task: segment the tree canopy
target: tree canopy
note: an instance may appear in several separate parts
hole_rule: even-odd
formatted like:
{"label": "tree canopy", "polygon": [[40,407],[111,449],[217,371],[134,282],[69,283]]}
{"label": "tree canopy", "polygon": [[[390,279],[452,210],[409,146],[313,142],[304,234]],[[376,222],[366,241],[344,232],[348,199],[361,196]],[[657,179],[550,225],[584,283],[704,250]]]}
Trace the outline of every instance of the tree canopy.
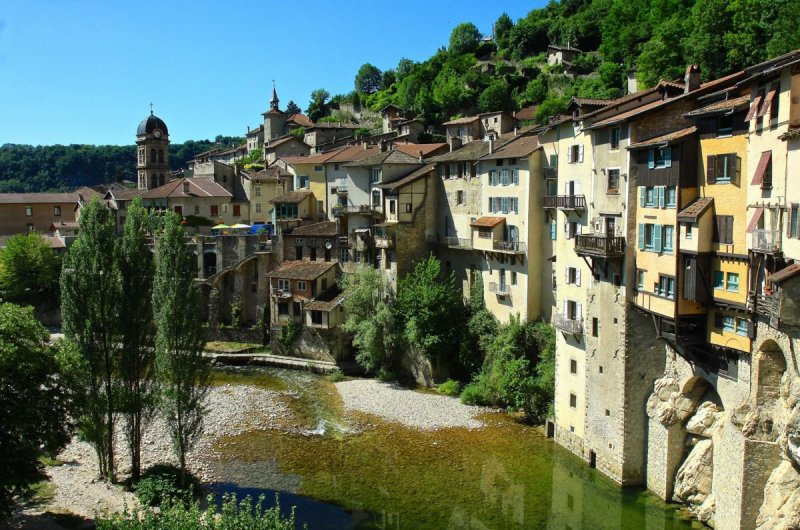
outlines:
{"label": "tree canopy", "polygon": [[359,69],[355,77],[355,88],[358,92],[369,95],[375,92],[382,88],[382,71],[370,63],[364,63]]}
{"label": "tree canopy", "polygon": [[54,250],[41,234],[33,232],[12,236],[0,252],[0,287],[3,299],[16,303],[38,305],[43,305],[54,303],[58,298],[58,279],[60,272],[60,261]]}

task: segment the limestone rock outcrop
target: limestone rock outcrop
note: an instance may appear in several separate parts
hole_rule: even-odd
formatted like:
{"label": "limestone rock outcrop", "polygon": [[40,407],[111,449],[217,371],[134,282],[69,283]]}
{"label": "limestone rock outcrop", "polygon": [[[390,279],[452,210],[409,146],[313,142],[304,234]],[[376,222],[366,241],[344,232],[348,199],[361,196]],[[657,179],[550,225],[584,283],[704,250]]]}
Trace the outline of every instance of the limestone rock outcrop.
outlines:
{"label": "limestone rock outcrop", "polygon": [[656,419],[664,426],[669,426],[684,421],[695,412],[697,403],[703,390],[698,384],[689,394],[682,393],[678,381],[674,378],[666,376],[655,381],[653,394],[649,398],[647,404],[647,412],[649,417]]}
{"label": "limestone rock outcrop", "polygon": [[712,402],[706,401],[701,404],[697,409],[696,413],[690,418],[686,425],[687,432],[705,438],[711,438],[722,423],[721,420],[722,413],[719,406]]}
{"label": "limestone rock outcrop", "polygon": [[713,478],[713,444],[712,440],[704,438],[696,441],[696,442],[676,474],[673,497],[675,501],[683,503],[703,522],[710,523],[713,518],[715,506],[715,500],[711,494]]}
{"label": "limestone rock outcrop", "polygon": [[756,530],[794,530],[800,527],[800,471],[788,460],[783,460],[779,466],[771,473],[764,490],[764,499],[756,523]]}

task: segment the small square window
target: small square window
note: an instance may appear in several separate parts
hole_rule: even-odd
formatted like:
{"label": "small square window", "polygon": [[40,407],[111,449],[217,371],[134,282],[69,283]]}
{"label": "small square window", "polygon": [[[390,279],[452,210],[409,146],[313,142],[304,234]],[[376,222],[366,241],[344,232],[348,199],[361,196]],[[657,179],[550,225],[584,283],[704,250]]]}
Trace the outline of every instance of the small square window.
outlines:
{"label": "small square window", "polygon": [[26,206],[25,209],[25,213],[28,217],[32,216],[32,206]]}
{"label": "small square window", "polygon": [[594,337],[598,337],[599,333],[599,322],[598,318],[594,317],[592,319],[592,336]]}
{"label": "small square window", "polygon": [[61,216],[61,207],[59,206],[54,206],[54,216],[58,217]]}
{"label": "small square window", "polygon": [[573,374],[577,374],[577,362],[575,359],[571,359],[570,362],[570,373]]}
{"label": "small square window", "polygon": [[602,365],[600,365],[598,369],[599,373],[602,374],[604,373],[604,369]]}
{"label": "small square window", "polygon": [[606,409],[605,410],[605,415],[606,417],[610,417],[610,410]]}
{"label": "small square window", "polygon": [[412,213],[412,206],[410,203],[406,203],[408,204],[405,204],[405,213]]}
{"label": "small square window", "polygon": [[307,285],[305,281],[298,281],[297,284],[297,290],[300,291],[305,291],[307,287]]}
{"label": "small square window", "polygon": [[574,394],[570,394],[569,399],[570,407],[572,408],[576,408],[577,406],[577,396]]}

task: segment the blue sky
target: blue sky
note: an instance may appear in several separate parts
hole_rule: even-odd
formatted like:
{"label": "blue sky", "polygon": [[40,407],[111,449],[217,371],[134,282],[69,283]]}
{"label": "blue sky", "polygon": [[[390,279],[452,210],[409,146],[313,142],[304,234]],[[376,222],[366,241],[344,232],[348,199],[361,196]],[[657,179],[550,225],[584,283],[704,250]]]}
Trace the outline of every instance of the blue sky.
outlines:
{"label": "blue sky", "polygon": [[516,21],[544,0],[503,2],[428,0],[350,2],[337,0],[322,1],[254,2],[161,1],[3,0],[0,10],[0,143],[49,144],[64,143],[133,144],[137,123],[149,113],[149,103],[168,125],[172,142],[243,134],[249,126],[256,126],[267,108],[273,78],[283,107],[292,98],[305,110],[311,90],[322,87],[333,94],[350,92],[358,66],[368,61],[382,69],[394,67],[402,56],[417,61],[427,59],[439,46],[446,46],[451,29],[460,22],[471,21],[485,34],[503,10]]}

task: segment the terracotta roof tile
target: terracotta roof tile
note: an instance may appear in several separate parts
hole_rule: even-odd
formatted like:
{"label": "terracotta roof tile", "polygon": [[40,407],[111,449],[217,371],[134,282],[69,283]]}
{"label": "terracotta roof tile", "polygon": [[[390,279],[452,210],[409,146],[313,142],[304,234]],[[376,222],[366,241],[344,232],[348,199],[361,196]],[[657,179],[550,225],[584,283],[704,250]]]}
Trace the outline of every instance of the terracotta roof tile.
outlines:
{"label": "terracotta roof tile", "polygon": [[687,221],[696,222],[699,217],[714,203],[714,197],[702,197],[697,199],[688,206],[678,213],[677,219],[680,221]]}
{"label": "terracotta roof tile", "polygon": [[433,153],[448,147],[448,144],[444,143],[421,144],[413,143],[401,143],[399,142],[394,144],[396,150],[400,151],[412,156],[419,156],[420,151],[422,152],[422,156],[426,157]]}
{"label": "terracotta roof tile", "polygon": [[747,95],[715,102],[699,109],[694,110],[685,114],[686,117],[691,117],[715,114],[739,108],[746,108],[749,104],[749,96]]}
{"label": "terracotta roof tile", "polygon": [[312,192],[309,190],[297,190],[288,192],[273,199],[269,202],[276,204],[277,203],[283,203],[296,204],[301,202],[308,197],[312,195]]}
{"label": "terracotta roof tile", "polygon": [[519,136],[507,143],[493,150],[493,152],[482,157],[482,160],[491,160],[507,158],[517,158],[526,157],[540,147],[537,136]]}
{"label": "terracotta roof tile", "polygon": [[341,303],[345,298],[343,293],[337,288],[333,288],[326,291],[311,301],[306,304],[305,309],[310,310],[325,311],[327,312],[331,310]]}
{"label": "terracotta roof tile", "polygon": [[273,140],[263,146],[264,152],[269,151],[274,149],[282,145],[292,142],[298,142],[305,145],[305,143],[300,139],[292,135],[288,135],[283,137]]}
{"label": "terracotta roof tile", "polygon": [[408,154],[399,150],[388,150],[382,152],[380,151],[370,156],[351,162],[345,164],[346,167],[358,167],[371,166],[385,164],[420,164],[418,158]]}
{"label": "terracotta roof tile", "polygon": [[310,127],[314,125],[314,122],[310,120],[307,116],[301,113],[294,113],[287,118],[287,123],[291,122],[303,127]]}
{"label": "terracotta roof tile", "polygon": [[484,216],[477,219],[471,223],[471,227],[485,227],[492,228],[505,221],[505,217]]}
{"label": "terracotta roof tile", "polygon": [[274,278],[304,280],[314,280],[336,266],[337,262],[311,261],[306,261],[294,260],[284,262],[277,268],[267,274],[267,278]]}
{"label": "terracotta roof tile", "polygon": [[49,204],[78,203],[80,199],[78,193],[0,193],[0,204]]}
{"label": "terracotta roof tile", "polygon": [[632,150],[645,148],[663,144],[668,144],[683,139],[696,133],[697,131],[697,126],[692,126],[686,128],[671,132],[660,136],[637,142],[628,146],[628,149]]}
{"label": "terracotta roof tile", "polygon": [[435,164],[428,164],[413,171],[409,174],[391,182],[380,185],[377,187],[388,190],[395,190],[417,180],[427,175],[435,169]]}
{"label": "terracotta roof tile", "polygon": [[334,237],[338,235],[336,222],[332,221],[323,221],[315,223],[304,225],[295,228],[289,233],[285,234],[286,237],[297,236],[307,236],[330,237]]}
{"label": "terracotta roof tile", "polygon": [[448,121],[443,123],[442,125],[458,125],[470,123],[480,119],[478,116],[470,116],[468,117],[464,117]]}
{"label": "terracotta roof tile", "polygon": [[787,279],[792,277],[800,273],[800,262],[796,262],[772,274],[769,278],[770,281],[775,282],[780,282]]}
{"label": "terracotta roof tile", "polygon": [[[147,191],[141,195],[143,199],[172,198],[187,197],[212,197],[231,198],[232,194],[209,177],[197,177],[195,178],[182,178],[171,181],[164,185]],[[185,188],[184,183],[188,183],[188,190]]]}
{"label": "terracotta roof tile", "polygon": [[538,109],[538,105],[530,105],[532,106],[524,107],[515,113],[515,118],[518,120],[531,120],[535,118],[536,113]]}

